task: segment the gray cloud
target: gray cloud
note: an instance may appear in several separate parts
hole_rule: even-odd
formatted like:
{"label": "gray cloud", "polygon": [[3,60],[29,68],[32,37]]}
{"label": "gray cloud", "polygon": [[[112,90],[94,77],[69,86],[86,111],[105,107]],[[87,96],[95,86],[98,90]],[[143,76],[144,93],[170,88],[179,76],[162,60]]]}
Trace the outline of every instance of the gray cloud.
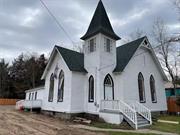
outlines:
{"label": "gray cloud", "polygon": [[[71,48],[72,44],[67,37],[50,16],[46,10],[41,4],[39,0],[0,0],[0,58],[4,57],[8,60],[12,60],[13,58],[18,56],[22,52],[31,52],[46,53],[50,52],[55,44],[62,45],[66,47]],[[120,37],[125,38],[129,36],[129,34],[136,30],[138,28],[142,29],[148,34],[151,32],[153,20],[158,17],[163,18],[166,23],[170,26],[172,32],[175,32],[179,28],[177,19],[177,15],[175,10],[170,0],[158,0],[154,1],[150,0],[137,0],[139,1],[131,0],[103,0],[103,2],[113,25],[115,31]],[[86,31],[98,2],[98,0],[43,0],[52,12],[57,18],[69,34],[72,40],[79,43],[81,37]]]}

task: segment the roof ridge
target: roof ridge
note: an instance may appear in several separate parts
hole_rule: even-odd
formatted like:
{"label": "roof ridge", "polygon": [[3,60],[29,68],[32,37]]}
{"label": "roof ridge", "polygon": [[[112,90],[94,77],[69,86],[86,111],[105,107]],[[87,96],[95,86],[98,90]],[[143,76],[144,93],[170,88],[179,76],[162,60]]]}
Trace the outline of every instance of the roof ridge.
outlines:
{"label": "roof ridge", "polygon": [[71,49],[60,46],[56,45],[54,46],[60,48],[70,51],[72,51],[72,52],[84,55],[83,53],[79,52],[76,51]]}
{"label": "roof ridge", "polygon": [[137,41],[141,39],[147,38],[147,36],[143,36],[143,37],[138,38],[127,43],[121,45],[116,48],[119,48],[128,44],[130,44]]}

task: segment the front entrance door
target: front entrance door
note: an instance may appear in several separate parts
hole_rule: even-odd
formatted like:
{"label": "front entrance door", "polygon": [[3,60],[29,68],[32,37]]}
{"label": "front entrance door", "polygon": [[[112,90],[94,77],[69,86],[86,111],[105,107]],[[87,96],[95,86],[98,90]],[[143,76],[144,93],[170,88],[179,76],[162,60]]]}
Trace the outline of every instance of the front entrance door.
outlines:
{"label": "front entrance door", "polygon": [[114,86],[112,78],[109,74],[105,77],[104,82],[104,100],[114,100],[114,89],[113,86],[114,88],[113,84]]}
{"label": "front entrance door", "polygon": [[113,100],[113,96],[112,87],[108,86],[105,86],[105,100]]}

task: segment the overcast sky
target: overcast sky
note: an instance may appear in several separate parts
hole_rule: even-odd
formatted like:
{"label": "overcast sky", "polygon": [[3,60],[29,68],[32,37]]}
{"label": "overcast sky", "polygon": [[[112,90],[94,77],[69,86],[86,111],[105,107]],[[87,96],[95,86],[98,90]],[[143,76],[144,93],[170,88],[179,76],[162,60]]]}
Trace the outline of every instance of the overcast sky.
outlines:
{"label": "overcast sky", "polygon": [[[54,46],[55,44],[63,46],[68,48],[72,48],[72,44],[63,31],[59,28],[55,22],[48,13],[46,9],[42,5],[39,0],[0,0],[0,58],[4,58],[9,61],[16,57],[23,52],[26,53],[38,52],[39,54],[44,53],[49,54]],[[164,21],[168,25],[171,32],[175,32],[180,29],[180,25],[177,19],[177,12],[174,7],[171,0],[103,0],[103,2],[113,27],[115,32],[124,40],[127,39],[130,34],[137,29],[142,29],[150,36],[152,30],[152,26],[153,22],[157,17],[161,17]],[[98,0],[43,0],[51,11],[57,18],[67,32],[71,37],[74,42],[81,42],[80,37],[86,32],[98,2]],[[121,44],[119,41],[117,45]]]}

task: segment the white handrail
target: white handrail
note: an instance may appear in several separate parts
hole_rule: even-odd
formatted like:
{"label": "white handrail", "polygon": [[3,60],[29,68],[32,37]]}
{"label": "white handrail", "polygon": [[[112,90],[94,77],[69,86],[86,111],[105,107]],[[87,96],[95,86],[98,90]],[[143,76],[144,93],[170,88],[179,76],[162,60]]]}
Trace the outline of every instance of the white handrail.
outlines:
{"label": "white handrail", "polygon": [[125,116],[134,124],[136,129],[137,129],[137,115],[135,110],[130,106],[124,102],[119,100],[101,100],[101,104],[100,109],[103,110],[116,111],[120,112]]}
{"label": "white handrail", "polygon": [[131,107],[144,117],[146,119],[150,122],[151,125],[152,123],[151,112],[148,108],[136,101],[134,102],[132,102],[130,103]]}
{"label": "white handrail", "polygon": [[135,124],[135,128],[137,129],[137,118],[136,111],[129,106],[129,105],[122,101],[119,101],[119,106],[120,110],[123,114],[124,115],[132,122]]}

